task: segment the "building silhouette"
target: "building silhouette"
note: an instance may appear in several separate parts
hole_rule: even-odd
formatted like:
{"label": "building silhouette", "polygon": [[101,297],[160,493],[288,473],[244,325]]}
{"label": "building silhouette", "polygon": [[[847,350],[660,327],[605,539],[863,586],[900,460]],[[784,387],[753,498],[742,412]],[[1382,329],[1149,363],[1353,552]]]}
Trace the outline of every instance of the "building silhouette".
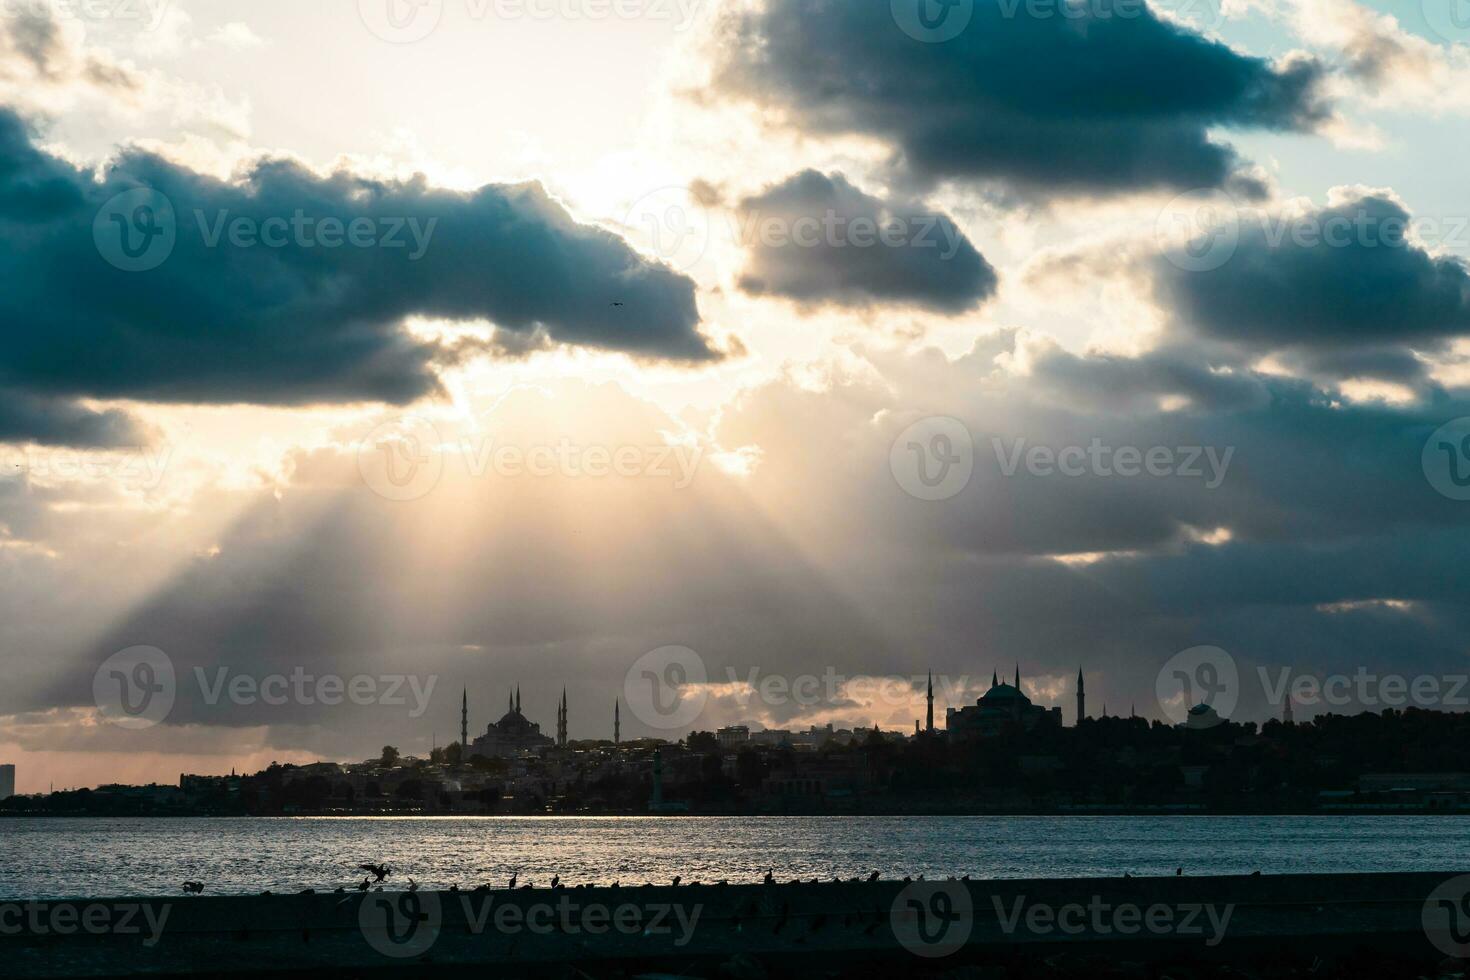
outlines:
{"label": "building silhouette", "polygon": [[1061,725],[1061,709],[1035,705],[1022,691],[1020,673],[1017,665],[1014,684],[999,683],[997,674],[993,674],[991,688],[973,705],[947,709],[946,728],[955,738],[986,737],[997,735],[1008,729],[1018,728],[1027,732],[1041,725]]}
{"label": "building silhouette", "polygon": [[0,801],[15,795],[15,766],[11,764],[2,764],[0,768]]}
{"label": "building silhouette", "polygon": [[568,708],[566,687],[565,686],[558,707],[556,741],[557,746],[565,748],[568,742],[568,721],[567,712]]}
{"label": "building silhouette", "polygon": [[511,697],[506,714],[498,721],[488,725],[484,734],[475,738],[470,747],[470,756],[479,755],[491,758],[506,758],[516,756],[524,752],[549,747],[557,743],[551,738],[542,734],[539,725],[528,720],[521,711],[520,693],[518,688]]}
{"label": "building silhouette", "polygon": [[932,733],[935,731],[934,719],[934,699],[932,677],[932,671],[930,671],[928,676],[927,691],[926,699],[927,703],[926,726],[925,731]]}

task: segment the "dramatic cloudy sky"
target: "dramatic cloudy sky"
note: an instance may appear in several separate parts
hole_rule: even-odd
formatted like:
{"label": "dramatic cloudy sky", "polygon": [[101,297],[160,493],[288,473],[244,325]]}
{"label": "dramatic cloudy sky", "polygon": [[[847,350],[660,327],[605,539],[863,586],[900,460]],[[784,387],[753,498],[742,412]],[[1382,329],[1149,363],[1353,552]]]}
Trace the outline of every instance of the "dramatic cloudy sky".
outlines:
{"label": "dramatic cloudy sky", "polygon": [[[415,753],[457,738],[462,688],[479,732],[518,685],[527,714],[550,731],[565,686],[573,738],[608,737],[619,696],[625,738],[738,723],[791,728],[830,722],[911,730],[932,668],[943,713],[1018,664],[1035,699],[1071,710],[1075,672],[1084,670],[1090,709],[1165,719],[1182,706],[1156,686],[1203,644],[1226,652],[1234,717],[1261,722],[1281,709],[1263,675],[1431,677],[1462,708],[1470,607],[1470,283],[1470,24],[1456,0],[265,0],[18,0],[0,5],[0,323],[0,760],[17,762],[22,791],[373,754],[386,742]],[[636,704],[648,667],[674,680],[693,662],[706,676],[668,716]],[[116,722],[117,691],[167,682],[168,713]],[[320,697],[323,677],[371,696]]]}

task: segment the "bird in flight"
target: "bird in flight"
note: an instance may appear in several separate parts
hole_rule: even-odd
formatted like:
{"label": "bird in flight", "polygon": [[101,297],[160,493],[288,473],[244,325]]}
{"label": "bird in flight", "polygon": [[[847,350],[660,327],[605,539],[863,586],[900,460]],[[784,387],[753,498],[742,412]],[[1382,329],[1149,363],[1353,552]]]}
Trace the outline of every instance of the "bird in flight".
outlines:
{"label": "bird in flight", "polygon": [[377,882],[382,882],[391,872],[391,868],[385,864],[374,864],[369,863],[359,865],[359,869],[366,871],[374,875]]}

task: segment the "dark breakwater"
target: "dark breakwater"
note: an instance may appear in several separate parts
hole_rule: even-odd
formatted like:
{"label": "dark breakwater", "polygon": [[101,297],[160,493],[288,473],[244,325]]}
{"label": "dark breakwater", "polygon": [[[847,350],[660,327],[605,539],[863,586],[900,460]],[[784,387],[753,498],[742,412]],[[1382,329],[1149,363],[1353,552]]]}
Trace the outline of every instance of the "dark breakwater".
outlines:
{"label": "dark breakwater", "polygon": [[0,974],[13,977],[454,975],[491,970],[494,976],[630,976],[653,972],[684,976],[887,975],[941,973],[969,966],[994,970],[1019,962],[1057,972],[1099,961],[1140,967],[1167,961],[1210,964],[1297,960],[1322,964],[1377,956],[1420,973],[1445,959],[1470,923],[1469,883],[1449,873],[1018,880],[737,884],[364,892],[247,896],[184,896],[0,903]]}

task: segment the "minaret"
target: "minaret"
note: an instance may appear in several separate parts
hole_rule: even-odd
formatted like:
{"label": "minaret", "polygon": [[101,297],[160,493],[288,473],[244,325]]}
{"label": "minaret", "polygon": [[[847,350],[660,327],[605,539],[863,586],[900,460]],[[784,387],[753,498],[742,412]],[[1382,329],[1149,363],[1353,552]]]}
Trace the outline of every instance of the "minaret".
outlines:
{"label": "minaret", "polygon": [[1078,726],[1086,716],[1085,709],[1085,691],[1083,674],[1080,666],[1077,677],[1076,700],[1076,707],[1077,709],[1076,718]]}
{"label": "minaret", "polygon": [[515,693],[515,699],[514,708],[515,712],[519,714],[521,711],[521,699],[519,686],[517,686]]}
{"label": "minaret", "polygon": [[1282,719],[1283,724],[1291,725],[1294,724],[1293,713],[1292,709],[1293,701],[1289,694],[1285,700]]}
{"label": "minaret", "polygon": [[653,760],[653,789],[650,804],[651,809],[657,810],[663,804],[663,769],[660,749],[655,749]]}
{"label": "minaret", "polygon": [[931,733],[935,731],[934,722],[934,699],[932,679],[932,671],[930,671],[928,676],[927,697],[927,714],[926,719],[927,731]]}
{"label": "minaret", "polygon": [[613,739],[615,746],[620,744],[620,701],[615,698],[614,728],[613,735]]}
{"label": "minaret", "polygon": [[1015,670],[1015,677],[1014,686],[1019,692],[1021,683],[1020,679],[1019,666],[1017,663]]}
{"label": "minaret", "polygon": [[562,698],[558,706],[557,721],[557,746],[565,747],[568,739],[567,732],[567,694],[564,686]]}
{"label": "minaret", "polygon": [[998,673],[993,670],[992,681],[992,688],[998,686]]}
{"label": "minaret", "polygon": [[515,709],[515,704],[514,693],[508,694],[508,713],[513,713]]}
{"label": "minaret", "polygon": [[462,758],[467,760],[468,746],[467,700],[467,687],[462,696],[461,735],[461,739],[460,743],[462,751]]}

